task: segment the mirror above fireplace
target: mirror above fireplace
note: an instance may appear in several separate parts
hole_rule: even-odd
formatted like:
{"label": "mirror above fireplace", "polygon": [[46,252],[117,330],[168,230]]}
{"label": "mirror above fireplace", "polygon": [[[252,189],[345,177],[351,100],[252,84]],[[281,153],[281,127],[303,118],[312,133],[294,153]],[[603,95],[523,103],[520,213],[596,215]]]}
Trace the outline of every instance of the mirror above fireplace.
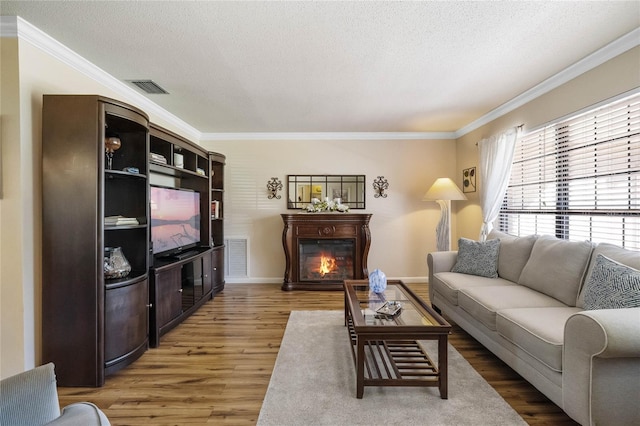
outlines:
{"label": "mirror above fireplace", "polygon": [[311,203],[311,198],[316,198],[320,200],[327,198],[331,200],[339,198],[342,204],[348,205],[350,209],[365,209],[365,175],[288,175],[287,178],[288,183],[287,187],[288,205],[288,209],[302,209]]}

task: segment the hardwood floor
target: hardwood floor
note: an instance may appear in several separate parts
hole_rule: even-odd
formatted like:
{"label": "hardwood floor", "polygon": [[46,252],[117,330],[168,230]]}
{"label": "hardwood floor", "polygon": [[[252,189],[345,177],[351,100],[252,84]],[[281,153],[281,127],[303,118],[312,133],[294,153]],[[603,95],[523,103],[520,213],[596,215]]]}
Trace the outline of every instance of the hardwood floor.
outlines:
{"label": "hardwood floor", "polygon": [[[225,290],[179,326],[161,338],[160,346],[147,352],[132,365],[107,378],[105,386],[98,388],[59,388],[59,397],[61,406],[80,401],[92,401],[104,410],[113,425],[200,425],[209,424],[252,425],[256,423],[271,375],[290,311],[295,310],[340,310],[344,307],[342,291],[280,291],[280,284],[227,284]],[[560,409],[461,329],[455,325],[449,341],[519,414],[531,425],[545,425],[576,424]],[[427,284],[411,284],[411,288],[420,296],[427,300]]]}

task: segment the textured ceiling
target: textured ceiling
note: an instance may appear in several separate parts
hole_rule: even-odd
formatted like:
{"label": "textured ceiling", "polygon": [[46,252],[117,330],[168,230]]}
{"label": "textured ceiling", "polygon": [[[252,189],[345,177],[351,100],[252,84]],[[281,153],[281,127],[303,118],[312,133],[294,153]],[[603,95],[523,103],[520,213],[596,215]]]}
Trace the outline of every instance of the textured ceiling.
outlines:
{"label": "textured ceiling", "polygon": [[120,80],[152,79],[171,94],[147,96],[153,101],[203,133],[246,132],[449,132],[458,130],[640,26],[640,2],[558,1],[520,2],[326,2],[101,1],[33,1],[15,2],[3,0],[0,4],[1,15],[17,15]]}

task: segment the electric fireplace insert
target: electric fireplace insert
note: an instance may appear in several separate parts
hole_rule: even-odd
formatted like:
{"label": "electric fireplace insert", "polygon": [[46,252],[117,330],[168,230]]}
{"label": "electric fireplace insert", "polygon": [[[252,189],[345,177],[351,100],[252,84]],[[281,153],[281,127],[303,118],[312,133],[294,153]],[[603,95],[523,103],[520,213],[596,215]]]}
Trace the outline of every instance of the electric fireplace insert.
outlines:
{"label": "electric fireplace insert", "polygon": [[299,239],[298,255],[299,261],[299,277],[301,282],[334,281],[341,281],[347,279],[353,279],[354,275],[355,239]]}

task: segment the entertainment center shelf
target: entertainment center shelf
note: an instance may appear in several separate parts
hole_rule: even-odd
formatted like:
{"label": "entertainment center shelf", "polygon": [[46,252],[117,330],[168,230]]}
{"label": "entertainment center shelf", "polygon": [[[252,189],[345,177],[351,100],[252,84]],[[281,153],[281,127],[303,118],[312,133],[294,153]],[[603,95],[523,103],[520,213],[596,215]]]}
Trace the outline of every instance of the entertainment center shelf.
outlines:
{"label": "entertainment center shelf", "polygon": [[[42,131],[43,135],[42,318],[42,361],[56,363],[57,382],[61,386],[103,386],[106,377],[133,362],[150,347],[158,346],[161,336],[182,321],[224,288],[223,184],[225,155],[210,152],[182,137],[150,122],[143,111],[119,101],[97,95],[43,95]],[[168,240],[175,241],[175,246],[154,254],[154,227],[177,225],[169,220],[155,221],[150,195],[158,187],[193,196],[187,220],[177,223],[181,230],[169,233]],[[183,254],[172,258],[163,256],[180,249]],[[212,218],[212,201],[216,206],[217,216]],[[115,260],[122,262],[113,274]]]}
{"label": "entertainment center shelf", "polygon": [[[224,191],[224,175],[225,157],[221,154],[210,152],[209,155],[210,163],[211,183],[210,187],[211,191],[211,222],[212,246],[217,247],[223,246],[224,242],[223,222],[224,220],[224,205],[223,201]],[[220,261],[223,262],[224,258]]]}
{"label": "entertainment center shelf", "polygon": [[[201,176],[206,179],[209,175],[208,156],[207,152],[202,150],[196,145],[181,137],[152,123],[150,135],[150,161],[153,171],[159,171],[164,174],[171,168],[180,174],[185,173],[190,173]],[[156,165],[167,168],[166,169],[153,167]],[[163,159],[167,162],[158,161]]]}
{"label": "entertainment center shelf", "polygon": [[[150,313],[150,345],[156,348],[160,343],[161,336],[177,325],[215,295],[224,289],[224,242],[222,221],[223,183],[225,157],[221,154],[208,152],[182,137],[151,123],[150,129],[150,183],[153,185],[197,192],[200,199],[200,241],[197,246],[184,250],[195,251],[193,256],[170,260],[154,257],[151,275],[151,295],[152,307]],[[167,160],[167,164],[153,160],[152,154],[160,154]],[[218,205],[218,217],[212,217],[211,207],[215,201]],[[174,154],[180,154],[176,161]]]}
{"label": "entertainment center shelf", "polygon": [[[55,362],[57,381],[60,386],[102,386],[106,376],[128,365],[148,349],[149,274],[148,163],[149,124],[147,115],[141,110],[112,99],[94,95],[44,95],[42,118],[43,195],[42,228],[42,362]],[[131,268],[129,274],[105,276],[106,252],[119,247]],[[108,226],[106,219],[111,216],[129,217],[129,225]]]}

